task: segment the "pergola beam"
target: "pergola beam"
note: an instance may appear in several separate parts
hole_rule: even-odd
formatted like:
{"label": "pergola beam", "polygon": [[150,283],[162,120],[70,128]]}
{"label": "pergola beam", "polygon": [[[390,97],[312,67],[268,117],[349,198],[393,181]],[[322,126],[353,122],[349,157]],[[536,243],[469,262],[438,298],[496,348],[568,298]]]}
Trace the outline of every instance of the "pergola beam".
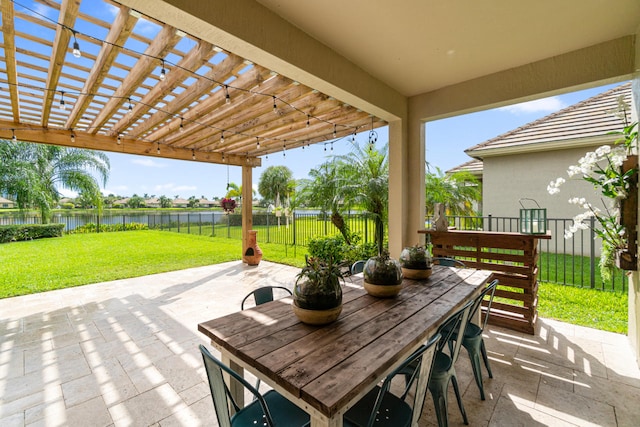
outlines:
{"label": "pergola beam", "polygon": [[68,130],[46,128],[35,125],[28,125],[22,124],[19,128],[15,128],[16,124],[12,122],[0,121],[0,139],[11,139],[15,133],[18,140],[30,142],[88,149],[169,159],[193,161],[205,163],[224,164],[239,166],[257,167],[261,165],[261,158],[251,157],[194,150],[183,148],[178,148],[153,142],[143,141],[120,137],[120,144],[117,137],[102,135],[93,135],[82,132],[73,132],[75,138],[71,137],[72,132]]}
{"label": "pergola beam", "polygon": [[14,122],[20,122],[19,96],[17,83],[16,51],[14,29],[14,13],[13,2],[9,1],[3,1],[1,6],[2,8],[2,22],[4,38],[4,49],[6,68],[6,72],[9,85],[9,89],[13,118]]}

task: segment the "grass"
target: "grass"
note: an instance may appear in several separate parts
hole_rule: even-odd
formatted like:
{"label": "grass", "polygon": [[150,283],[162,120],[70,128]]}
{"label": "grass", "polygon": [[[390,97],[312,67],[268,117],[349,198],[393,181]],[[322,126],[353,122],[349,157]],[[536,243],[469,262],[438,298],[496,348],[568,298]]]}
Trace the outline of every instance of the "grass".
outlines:
{"label": "grass", "polygon": [[[0,244],[0,298],[34,293],[100,282],[140,276],[213,264],[241,259],[241,240],[222,237],[210,237],[153,230],[91,234],[68,235],[58,238]],[[541,282],[539,289],[539,300],[538,311],[540,316],[580,325],[621,333],[627,333],[627,294],[622,292],[605,292]],[[306,247],[264,243],[258,240],[264,254],[264,260],[303,267]]]}
{"label": "grass", "polygon": [[[75,235],[66,235],[59,238],[0,244],[0,258],[2,262],[0,270],[0,298],[34,293],[100,282],[140,276],[213,264],[240,259],[241,241],[233,239],[215,238],[149,230],[139,231]],[[267,254],[264,259],[300,266],[304,265],[304,253],[299,246],[296,250],[280,245],[261,245]]]}
{"label": "grass", "polygon": [[628,294],[620,292],[606,292],[590,289],[586,289],[549,283],[540,283],[538,293],[538,314],[542,317],[556,319],[564,322],[623,334],[627,334],[628,310]]}

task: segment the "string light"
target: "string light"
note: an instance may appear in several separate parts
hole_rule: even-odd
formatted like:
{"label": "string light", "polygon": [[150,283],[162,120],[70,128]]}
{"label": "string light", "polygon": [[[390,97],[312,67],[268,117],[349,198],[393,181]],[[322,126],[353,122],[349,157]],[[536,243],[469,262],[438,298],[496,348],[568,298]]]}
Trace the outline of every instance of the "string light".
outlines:
{"label": "string light", "polygon": [[59,104],[59,106],[62,111],[66,110],[66,104],[65,106],[64,96],[65,92],[63,91],[61,91],[61,98]]}
{"label": "string light", "polygon": [[184,132],[183,117],[180,117],[179,133],[180,132]]}
{"label": "string light", "polygon": [[324,143],[324,152],[328,151],[327,150],[326,147],[326,143]]}
{"label": "string light", "polygon": [[222,162],[226,162],[225,155],[224,151],[223,153],[222,151]]}
{"label": "string light", "polygon": [[222,130],[221,133],[220,144],[224,144],[225,140],[224,135],[224,130]]}
{"label": "string light", "polygon": [[76,136],[73,130],[73,128],[69,129],[71,130],[70,139],[72,143],[75,143]]}
{"label": "string light", "polygon": [[330,151],[334,152],[333,151],[333,145],[334,141],[331,141],[330,147]]}
{"label": "string light", "polygon": [[17,136],[16,138],[15,130],[13,129],[11,129],[12,133],[12,141],[15,142],[17,141]]}
{"label": "string light", "polygon": [[354,144],[356,143],[356,133],[355,130],[352,136],[351,142]]}
{"label": "string light", "polygon": [[128,114],[131,115],[132,115],[133,111],[133,108],[130,96],[128,99],[129,104],[128,109]]}
{"label": "string light", "polygon": [[226,104],[230,104],[231,100],[228,89],[228,85],[226,85],[224,86],[225,90],[225,102]]}
{"label": "string light", "polygon": [[159,78],[161,81],[164,81],[166,77],[165,63],[164,59],[160,60],[162,61],[161,69],[160,73]]}
{"label": "string light", "polygon": [[257,149],[260,149],[260,146],[259,137],[256,137],[256,143]]}
{"label": "string light", "polygon": [[[231,88],[241,91],[249,92],[255,95],[266,96],[272,96],[274,113],[279,114],[277,100],[306,115],[306,126],[310,127],[310,118],[313,117],[320,121],[334,126],[334,138],[337,138],[337,131],[336,124],[329,121],[318,118],[305,112],[274,95],[248,90],[241,87],[237,87],[231,86]],[[146,53],[136,51],[129,48],[112,43],[106,40],[102,40],[88,34],[84,34],[84,36],[122,49],[126,51],[130,51],[138,55],[161,61],[161,67],[159,79],[165,81],[167,71],[164,57],[163,59]],[[71,31],[74,38],[73,45],[73,53],[74,57],[78,58],[82,56],[77,36],[78,34],[83,35],[83,33],[75,30],[61,23],[52,20],[34,10],[35,14],[40,15],[43,20],[49,20],[55,25],[59,25],[64,29]],[[225,102],[230,102],[229,89],[229,85],[216,81],[209,77],[201,75],[194,71],[183,68],[178,64],[172,64],[172,65],[197,76],[202,77],[220,85],[224,85],[225,95]],[[65,93],[61,91],[60,109],[64,110],[67,108],[63,97]],[[194,124],[213,129],[220,130],[214,126],[199,123],[194,120]],[[377,135],[373,129],[373,115],[372,118],[372,130],[370,134],[375,142]],[[132,105],[130,97],[129,102],[128,112],[132,113]],[[79,95],[83,95],[106,96],[103,94],[89,94],[79,93]],[[355,143],[355,137],[358,127],[356,126],[354,132],[353,142]],[[56,90],[45,88],[35,88],[46,91]],[[166,112],[170,115],[177,116],[174,112]],[[234,133],[235,135],[248,136],[242,133]],[[224,135],[221,133],[221,142],[224,142]],[[111,98],[122,98],[113,95]],[[307,141],[307,147],[311,146]],[[149,107],[155,107],[150,104]],[[273,138],[275,141],[279,138]],[[259,148],[259,139],[257,143]]]}
{"label": "string light", "polygon": [[283,157],[287,158],[286,157],[286,145],[287,144],[283,143]]}
{"label": "string light", "polygon": [[195,151],[192,147],[192,160],[195,160],[196,159],[195,152]]}
{"label": "string light", "polygon": [[117,144],[120,145],[121,143],[121,136],[122,135],[118,134],[117,139]]}
{"label": "string light", "polygon": [[160,154],[160,144],[158,141],[157,146],[157,154]]}
{"label": "string light", "polygon": [[72,30],[73,32],[74,39],[73,48],[73,55],[75,58],[79,58],[81,57],[81,53],[80,49],[79,44],[76,37],[76,31]]}

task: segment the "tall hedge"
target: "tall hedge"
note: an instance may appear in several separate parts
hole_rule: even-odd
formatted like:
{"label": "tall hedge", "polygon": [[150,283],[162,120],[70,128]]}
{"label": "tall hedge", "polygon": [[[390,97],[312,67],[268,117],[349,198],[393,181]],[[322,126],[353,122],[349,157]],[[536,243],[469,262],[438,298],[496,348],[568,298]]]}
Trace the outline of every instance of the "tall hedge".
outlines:
{"label": "tall hedge", "polygon": [[20,241],[54,237],[61,237],[65,225],[57,223],[55,224],[30,224],[8,225],[0,225],[0,243],[5,243],[13,241]]}

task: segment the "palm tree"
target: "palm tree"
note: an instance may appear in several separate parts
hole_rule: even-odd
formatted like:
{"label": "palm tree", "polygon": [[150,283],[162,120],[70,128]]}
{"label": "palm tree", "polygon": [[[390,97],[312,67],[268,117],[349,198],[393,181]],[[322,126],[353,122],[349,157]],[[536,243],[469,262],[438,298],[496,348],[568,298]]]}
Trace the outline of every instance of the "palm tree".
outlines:
{"label": "palm tree", "polygon": [[336,156],[340,164],[339,172],[345,180],[343,188],[346,198],[361,206],[373,216],[375,227],[375,237],[379,253],[382,252],[384,241],[384,226],[388,213],[388,177],[389,173],[387,152],[389,144],[385,144],[380,150],[369,144],[363,149],[359,144],[355,144],[350,155]]}
{"label": "palm tree", "polygon": [[309,173],[309,179],[300,180],[300,196],[307,206],[319,207],[323,213],[331,212],[331,220],[334,225],[340,232],[344,238],[347,244],[351,244],[351,238],[348,226],[343,217],[341,212],[343,208],[344,194],[343,190],[345,182],[340,169],[340,164],[332,160],[322,164],[317,168],[312,169]]}
{"label": "palm tree", "polygon": [[[240,186],[233,182],[230,182],[227,186],[227,192],[225,196],[227,198],[233,198],[237,199],[240,204],[242,203],[243,190],[243,186],[241,184]],[[255,189],[252,189],[252,194],[256,195],[255,194]]]}
{"label": "palm tree", "polygon": [[19,208],[24,210],[34,206],[40,210],[42,222],[47,223],[50,218],[51,211],[60,199],[59,187],[82,193],[93,199],[95,205],[100,210],[102,206],[102,197],[99,183],[94,174],[98,176],[104,187],[108,178],[109,170],[109,160],[105,153],[97,151],[6,140],[0,140],[0,193],[5,193],[15,198]]}
{"label": "palm tree", "polygon": [[295,187],[295,180],[293,180],[291,170],[285,166],[269,166],[261,175],[258,186],[258,191],[263,198],[266,204],[271,203],[275,203],[278,196],[283,199],[291,193]]}
{"label": "palm tree", "polygon": [[427,162],[427,173],[425,174],[426,194],[426,206],[427,212],[433,212],[435,203],[441,203],[446,206],[448,214],[452,215],[471,216],[476,214],[474,207],[481,198],[482,194],[481,185],[477,178],[470,173],[462,171],[451,174],[445,174],[437,167],[435,167],[435,172],[431,172],[430,166]]}

